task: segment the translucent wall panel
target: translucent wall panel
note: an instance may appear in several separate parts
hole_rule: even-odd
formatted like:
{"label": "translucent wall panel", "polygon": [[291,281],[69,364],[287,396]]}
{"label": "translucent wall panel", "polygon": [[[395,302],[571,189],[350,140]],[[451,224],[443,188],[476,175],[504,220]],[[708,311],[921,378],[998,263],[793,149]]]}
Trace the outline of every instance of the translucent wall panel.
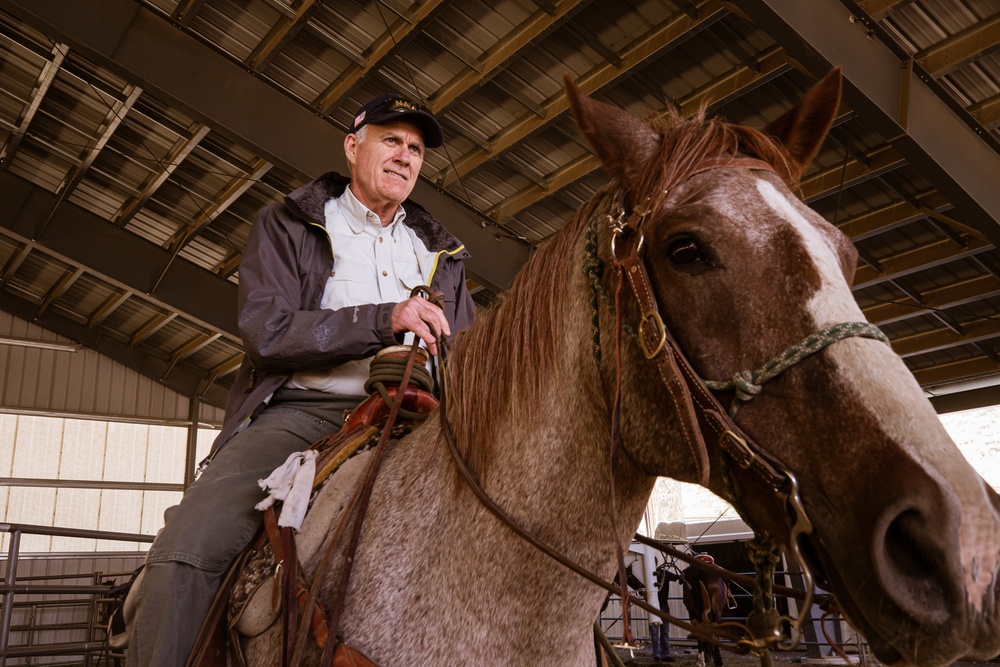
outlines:
{"label": "translucent wall panel", "polygon": [[[184,427],[0,414],[0,478],[4,478],[0,491],[0,521],[16,524],[153,535],[162,527],[164,510],[179,501],[184,477],[188,430]],[[147,543],[101,539],[23,535],[20,552],[141,551],[149,548]],[[192,468],[207,455],[217,434],[216,430],[202,429],[198,431],[196,455],[191,463]],[[147,484],[169,484],[178,486],[177,491],[141,488]],[[0,549],[7,550],[9,535],[0,533]],[[89,485],[96,488],[77,488]]]}

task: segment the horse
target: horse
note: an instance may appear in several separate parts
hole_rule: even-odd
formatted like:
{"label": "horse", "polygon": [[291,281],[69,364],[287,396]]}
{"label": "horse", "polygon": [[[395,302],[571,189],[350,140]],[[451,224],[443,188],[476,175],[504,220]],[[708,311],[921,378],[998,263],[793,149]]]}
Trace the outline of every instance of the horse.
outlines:
{"label": "horse", "polygon": [[[626,567],[626,579],[630,594],[633,598],[644,599],[646,591],[645,583],[633,573],[633,562]],[[600,609],[602,613],[606,610],[611,598],[611,593],[608,592]],[[619,573],[615,572],[612,582],[615,586],[620,588],[620,580]]]}
{"label": "horse", "polygon": [[[731,594],[728,584],[722,576],[698,568],[693,565],[682,570],[682,588],[683,602],[691,620],[707,624],[717,623],[721,621],[723,612],[731,598]],[[724,664],[719,644],[697,637],[698,657],[696,663],[698,667],[705,667],[711,650],[714,667],[720,667]],[[713,563],[715,559],[705,553],[695,557],[709,563]]]}
{"label": "horse", "polygon": [[[752,372],[783,350],[843,322],[864,321],[849,288],[858,255],[847,237],[796,198],[792,189],[820,146],[838,110],[842,75],[833,69],[782,116],[761,130],[698,116],[640,119],[615,106],[587,97],[567,78],[567,93],[578,127],[602,163],[610,182],[526,262],[508,291],[455,340],[443,372],[446,404],[385,453],[353,561],[338,634],[378,665],[498,665],[538,661],[568,667],[593,661],[592,626],[604,597],[604,589],[550,558],[497,518],[459,471],[462,461],[486,496],[526,531],[605,582],[613,575],[619,550],[628,547],[658,475],[701,484],[735,504],[752,529],[800,555],[883,663],[938,667],[960,658],[985,659],[1000,652],[997,596],[1000,525],[997,495],[962,457],[905,364],[882,339],[849,336],[797,360],[765,383]],[[725,429],[715,412],[691,416],[693,373],[714,384],[737,376],[738,389],[714,389],[718,401],[740,406]],[[280,661],[280,622],[246,642],[249,665],[274,665]],[[334,598],[343,565],[337,554],[311,586],[326,603]],[[320,651],[309,640],[302,664],[318,664]],[[667,333],[690,364],[682,365],[664,344]],[[308,577],[316,572],[318,555],[302,565]],[[780,485],[767,470],[782,470]]]}

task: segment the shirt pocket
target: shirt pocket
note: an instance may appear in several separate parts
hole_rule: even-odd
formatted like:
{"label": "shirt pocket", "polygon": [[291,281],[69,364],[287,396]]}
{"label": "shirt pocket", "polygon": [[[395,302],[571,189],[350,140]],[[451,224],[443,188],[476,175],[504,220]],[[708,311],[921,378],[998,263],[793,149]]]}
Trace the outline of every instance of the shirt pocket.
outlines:
{"label": "shirt pocket", "polygon": [[339,257],[335,259],[333,274],[328,278],[321,303],[322,308],[337,310],[345,307],[373,303],[373,297],[376,279],[369,267],[344,257]]}
{"label": "shirt pocket", "polygon": [[393,264],[396,275],[407,297],[413,289],[424,284],[424,280],[420,272],[418,263],[414,260],[393,258]]}

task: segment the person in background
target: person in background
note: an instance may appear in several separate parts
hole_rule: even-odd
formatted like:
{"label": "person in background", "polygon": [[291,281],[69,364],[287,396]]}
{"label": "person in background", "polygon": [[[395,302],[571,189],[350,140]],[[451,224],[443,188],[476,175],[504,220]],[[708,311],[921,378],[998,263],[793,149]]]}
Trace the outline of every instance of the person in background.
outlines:
{"label": "person in background", "polygon": [[[670,654],[669,624],[664,621],[651,621],[649,626],[653,660],[658,663],[666,663],[676,661]],[[672,569],[665,562],[657,567],[655,571],[655,586],[657,590],[657,598],[659,609],[665,611],[669,611],[669,583],[681,580],[681,576]]]}

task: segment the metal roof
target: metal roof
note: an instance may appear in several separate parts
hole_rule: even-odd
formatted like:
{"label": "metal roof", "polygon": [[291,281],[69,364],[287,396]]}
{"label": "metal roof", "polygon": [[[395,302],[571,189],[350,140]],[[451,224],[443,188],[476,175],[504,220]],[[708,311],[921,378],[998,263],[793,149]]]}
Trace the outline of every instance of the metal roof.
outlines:
{"label": "metal roof", "polygon": [[[0,0],[0,308],[99,350],[181,392],[220,406],[242,355],[234,308],[239,259],[257,209],[325,170],[346,168],[339,148],[355,108],[372,96],[393,90],[424,101],[445,127],[446,144],[429,152],[414,197],[447,223],[474,255],[467,265],[482,303],[505,288],[534,246],[553,234],[606,180],[572,123],[562,86],[562,73],[570,72],[584,91],[642,115],[676,106],[688,113],[701,105],[736,122],[759,126],[778,116],[833,64],[845,68],[845,104],[824,148],[802,181],[802,198],[853,238],[861,256],[854,294],[868,317],[881,326],[930,394],[1000,383],[1000,114],[1000,4],[995,0],[619,0],[613,3],[578,0],[105,0],[99,3],[68,3],[63,0]],[[940,400],[940,408],[1000,402],[1000,390],[987,388]]]}

